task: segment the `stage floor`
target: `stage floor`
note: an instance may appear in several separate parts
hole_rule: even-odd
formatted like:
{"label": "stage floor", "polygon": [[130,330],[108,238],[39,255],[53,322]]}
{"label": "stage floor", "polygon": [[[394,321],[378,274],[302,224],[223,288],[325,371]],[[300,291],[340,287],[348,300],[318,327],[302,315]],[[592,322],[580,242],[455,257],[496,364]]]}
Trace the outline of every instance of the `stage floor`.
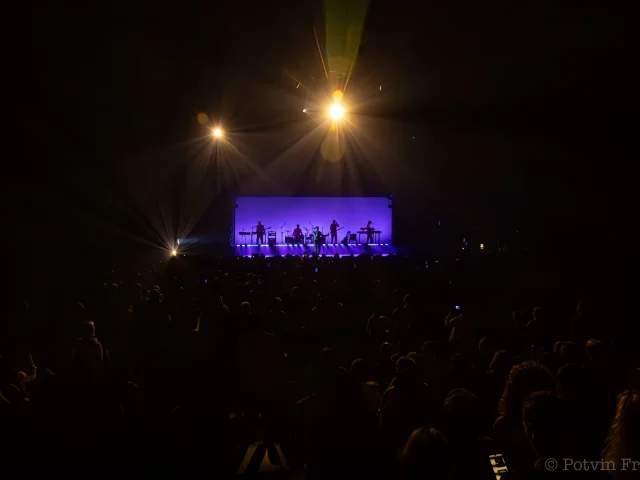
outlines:
{"label": "stage floor", "polygon": [[[393,246],[388,244],[379,244],[361,245],[351,244],[347,245],[339,244],[330,244],[322,246],[319,253],[330,256],[337,254],[341,256],[358,255],[362,254],[373,255],[386,255],[399,253],[399,250]],[[239,245],[235,245],[235,256],[251,256],[255,254],[263,254],[266,256],[303,255],[306,251],[310,256],[314,251],[313,245],[289,245],[279,244],[275,246]]]}

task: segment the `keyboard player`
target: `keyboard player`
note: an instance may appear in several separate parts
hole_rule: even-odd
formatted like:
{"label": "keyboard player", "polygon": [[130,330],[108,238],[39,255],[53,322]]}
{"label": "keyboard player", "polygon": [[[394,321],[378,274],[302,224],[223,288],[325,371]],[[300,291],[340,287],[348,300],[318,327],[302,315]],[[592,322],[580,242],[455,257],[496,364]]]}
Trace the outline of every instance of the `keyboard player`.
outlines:
{"label": "keyboard player", "polygon": [[374,228],[373,223],[372,221],[368,221],[366,228],[362,228],[366,231],[367,237],[366,243],[368,244],[370,243],[374,243],[374,236],[373,238],[374,232]]}

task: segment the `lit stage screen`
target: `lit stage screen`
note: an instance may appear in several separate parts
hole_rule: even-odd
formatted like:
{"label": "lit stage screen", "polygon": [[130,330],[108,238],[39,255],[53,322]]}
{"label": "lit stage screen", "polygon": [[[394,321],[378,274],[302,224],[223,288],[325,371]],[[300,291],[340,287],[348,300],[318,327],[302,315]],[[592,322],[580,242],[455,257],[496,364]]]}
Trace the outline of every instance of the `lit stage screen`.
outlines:
{"label": "lit stage screen", "polygon": [[[338,231],[338,241],[340,243],[349,230],[353,235],[367,226],[367,222],[372,221],[375,230],[380,231],[380,235],[375,236],[374,243],[390,244],[392,239],[392,200],[387,197],[237,197],[236,202],[233,245],[256,244],[256,235],[241,236],[239,232],[255,232],[259,220],[269,230],[276,233],[276,244],[284,244],[284,236],[290,235],[299,223],[304,233],[306,228],[311,232],[312,227],[317,225],[324,234],[329,234],[331,222],[335,219],[342,229]],[[362,242],[366,242],[366,235],[362,235]]]}

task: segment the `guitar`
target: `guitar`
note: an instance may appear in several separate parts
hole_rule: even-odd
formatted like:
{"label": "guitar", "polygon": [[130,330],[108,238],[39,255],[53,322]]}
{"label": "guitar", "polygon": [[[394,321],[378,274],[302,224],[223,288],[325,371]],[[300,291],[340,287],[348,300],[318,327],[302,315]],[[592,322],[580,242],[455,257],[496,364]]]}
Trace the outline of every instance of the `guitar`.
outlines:
{"label": "guitar", "polygon": [[[267,227],[269,228],[265,228],[264,233],[268,232],[271,228],[272,227]],[[257,236],[258,232],[256,231],[255,231],[250,233],[253,234],[251,235],[256,234]]]}

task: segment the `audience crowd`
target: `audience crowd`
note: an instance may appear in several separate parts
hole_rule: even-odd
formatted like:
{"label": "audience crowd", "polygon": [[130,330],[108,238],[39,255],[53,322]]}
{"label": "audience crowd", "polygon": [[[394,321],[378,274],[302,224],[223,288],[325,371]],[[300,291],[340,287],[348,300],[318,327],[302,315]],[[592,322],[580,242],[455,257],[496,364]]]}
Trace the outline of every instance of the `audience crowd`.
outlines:
{"label": "audience crowd", "polygon": [[557,477],[639,478],[640,472],[640,396],[636,353],[592,306],[590,298],[567,298],[547,303],[538,290],[515,291],[501,259],[463,259],[451,267],[429,264],[410,256],[362,257],[287,256],[220,259],[198,269],[184,257],[174,258],[149,286],[110,276],[104,284],[85,287],[77,297],[51,304],[47,323],[24,302],[15,302],[3,321],[0,343],[0,412],[2,451],[59,453],[71,448],[110,452],[112,459],[153,455],[156,469],[173,460],[178,469],[201,467],[214,474],[265,472],[275,475],[326,478],[356,477],[454,479]]}

